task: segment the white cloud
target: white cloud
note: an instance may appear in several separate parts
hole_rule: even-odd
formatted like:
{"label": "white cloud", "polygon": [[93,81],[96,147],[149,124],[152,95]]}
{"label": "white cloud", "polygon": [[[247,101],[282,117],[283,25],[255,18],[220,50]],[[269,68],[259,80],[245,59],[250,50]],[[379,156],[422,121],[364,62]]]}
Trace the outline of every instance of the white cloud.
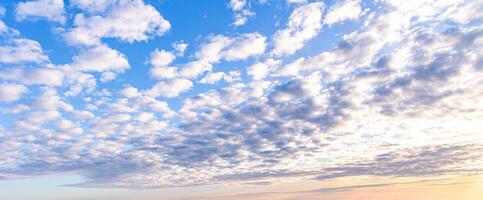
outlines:
{"label": "white cloud", "polygon": [[265,52],[266,44],[266,38],[258,33],[250,33],[248,34],[244,34],[234,39],[233,40],[230,45],[226,50],[224,57],[227,61],[243,60],[251,56],[261,55]]}
{"label": "white cloud", "polygon": [[62,71],[57,69],[45,68],[28,69],[18,68],[14,68],[10,69],[0,70],[0,79],[8,80],[17,81],[23,84],[30,85],[36,85],[34,84],[53,86],[61,86],[63,83],[64,75]]}
{"label": "white cloud", "polygon": [[80,14],[76,15],[74,22],[75,26],[73,29],[68,31],[65,36],[70,43],[76,45],[100,45],[100,39],[105,37],[112,38],[116,38],[129,43],[146,40],[154,36],[161,36],[170,29],[170,23],[162,17],[156,9],[150,5],[146,5],[142,0],[133,0],[131,1],[117,1],[104,15],[87,16]]}
{"label": "white cloud", "polygon": [[174,67],[154,67],[149,70],[149,74],[151,78],[158,79],[170,79],[174,78],[178,75],[177,71],[178,69]]}
{"label": "white cloud", "polygon": [[168,65],[171,64],[176,57],[177,56],[172,53],[164,50],[159,50],[157,49],[151,53],[149,63],[154,67],[150,69],[149,73],[150,77],[157,79],[168,79],[175,78],[177,75],[177,68],[173,67],[169,67]]}
{"label": "white cloud", "polygon": [[322,16],[324,9],[324,4],[321,2],[315,2],[298,7],[292,12],[290,16],[287,24],[287,28],[278,31],[274,34],[272,39],[274,48],[272,53],[277,56],[281,56],[290,55],[303,48],[306,43],[313,38],[317,36],[322,26]]}
{"label": "white cloud", "polygon": [[209,38],[208,42],[205,43],[201,45],[200,49],[196,52],[195,56],[200,60],[211,63],[215,63],[217,62],[223,57],[222,54],[223,49],[227,47],[231,42],[231,39],[228,37],[220,35],[216,35]]}
{"label": "white cloud", "polygon": [[104,45],[92,47],[83,50],[82,49],[78,56],[74,56],[72,66],[77,69],[83,71],[90,71],[103,72],[108,71],[119,72],[123,72],[130,67],[127,59],[125,55],[119,52]]}
{"label": "white cloud", "polygon": [[27,92],[28,89],[24,86],[19,84],[0,84],[0,102],[13,102],[19,100],[25,92]]}
{"label": "white cloud", "polygon": [[128,87],[126,87],[121,90],[120,93],[123,96],[129,98],[135,97],[139,95],[138,89],[134,87],[130,86]]}
{"label": "white cloud", "polygon": [[187,44],[189,43],[185,43],[181,41],[179,42],[174,42],[172,45],[176,52],[177,57],[178,56],[180,56],[184,55],[185,52],[189,45]]}
{"label": "white cloud", "polygon": [[200,83],[209,84],[213,84],[221,80],[225,75],[225,73],[223,72],[217,72],[213,73],[210,73],[205,76],[205,77],[200,80]]}
{"label": "white cloud", "polygon": [[234,26],[239,26],[243,25],[247,22],[248,18],[254,15],[254,13],[248,9],[249,3],[245,0],[231,0],[229,4],[229,6],[233,11],[235,15],[235,19],[233,23]]}
{"label": "white cloud", "polygon": [[114,80],[117,76],[117,74],[111,71],[104,71],[106,72],[102,72],[101,75],[100,81],[104,83],[107,82]]}
{"label": "white cloud", "polygon": [[48,20],[61,23],[65,23],[66,19],[64,11],[64,0],[32,0],[34,1],[21,2],[16,5],[16,17],[20,20],[24,20],[30,17],[37,17],[44,18]]}
{"label": "white cloud", "polygon": [[226,82],[230,83],[241,80],[241,77],[240,79],[241,73],[238,71],[231,71],[227,73],[221,72],[219,72],[209,73],[199,81],[199,83],[208,84],[214,84],[222,80],[223,80]]}
{"label": "white cloud", "polygon": [[135,117],[136,120],[142,122],[147,122],[153,120],[155,117],[153,113],[143,112],[140,113],[136,116]]}
{"label": "white cloud", "polygon": [[95,91],[96,85],[96,81],[95,77],[91,74],[81,72],[69,66],[65,67],[63,67],[64,75],[65,79],[64,80],[69,88],[69,91],[65,92],[64,96],[75,96],[79,94],[84,91],[91,92]]}
{"label": "white cloud", "polygon": [[[9,27],[1,20],[0,21],[0,35],[9,36],[16,36],[20,35],[19,31]],[[1,18],[3,16],[1,15],[0,15]],[[1,13],[1,8],[0,11]]]}
{"label": "white cloud", "polygon": [[259,80],[263,79],[277,66],[282,62],[278,61],[280,60],[268,59],[264,62],[262,62],[256,63],[247,68],[247,74],[251,76],[255,80]]}
{"label": "white cloud", "polygon": [[171,97],[175,97],[179,96],[179,94],[184,92],[187,91],[193,87],[193,83],[189,80],[185,79],[171,79],[173,80],[159,82],[146,92],[146,94],[150,96],[155,97],[161,96],[170,98]]}
{"label": "white cloud", "polygon": [[[96,81],[91,72],[100,72],[102,76],[110,79],[128,66],[125,56],[106,46],[82,47],[80,55],[74,58],[74,64],[89,61],[82,72],[76,65],[53,65],[30,63],[1,67],[0,102],[19,101],[0,106],[2,117],[16,119],[11,126],[8,121],[0,121],[0,177],[26,177],[46,174],[71,173],[85,177],[87,181],[77,186],[102,187],[158,187],[234,183],[242,184],[255,179],[259,181],[290,181],[289,176],[295,179],[327,179],[352,176],[422,176],[482,173],[482,155],[483,106],[481,86],[483,80],[481,63],[482,27],[474,21],[481,16],[474,10],[453,1],[409,5],[376,1],[375,6],[382,8],[370,12],[353,32],[343,35],[334,48],[315,55],[282,61],[269,58],[253,43],[261,44],[261,36],[241,34],[235,37],[219,36],[214,45],[200,49],[191,62],[175,66],[172,79],[159,82],[151,88],[140,90],[118,80],[122,88],[107,86],[96,90]],[[247,64],[247,75],[253,77],[241,82],[239,71],[212,71],[213,65],[222,61],[241,60],[262,54],[260,61]],[[181,77],[194,79],[202,74],[207,75],[199,81],[211,84],[221,80],[232,83],[200,88],[187,92],[194,86],[192,81]],[[151,64],[163,69],[172,64],[172,54],[180,56],[178,49],[157,59]],[[48,78],[56,76],[56,70],[62,71],[64,79]],[[454,11],[463,8],[472,14],[459,14]],[[88,67],[91,59],[93,63],[100,63],[101,68]],[[172,105],[157,99],[178,97],[169,101]],[[27,89],[27,84],[42,84]],[[64,87],[50,87],[63,83]],[[119,70],[115,65],[124,65]]]}
{"label": "white cloud", "polygon": [[[179,74],[182,78],[183,77],[190,79],[193,79],[197,77],[201,74],[208,71],[211,71],[213,66],[210,63],[202,61],[194,61],[184,64],[183,67],[179,70]],[[169,73],[168,73],[166,74],[171,74]]]}
{"label": "white cloud", "polygon": [[247,1],[245,0],[230,0],[230,3],[229,4],[232,10],[237,11],[239,11],[245,8],[246,5],[247,7]]}
{"label": "white cloud", "polygon": [[26,39],[13,39],[9,41],[8,40],[7,45],[0,46],[0,63],[14,64],[19,63],[40,63],[48,61],[48,57],[44,53],[41,46],[37,41]]}
{"label": "white cloud", "polygon": [[361,12],[361,0],[343,0],[345,1],[340,1],[338,2],[334,5],[330,7],[326,16],[324,20],[324,24],[331,25],[343,22],[347,20],[355,20],[360,16]]}
{"label": "white cloud", "polygon": [[162,50],[154,49],[156,50],[152,52],[150,56],[150,60],[149,62],[152,66],[157,67],[163,67],[167,66],[172,63],[176,56],[173,54],[164,50]]}
{"label": "white cloud", "polygon": [[219,35],[214,36],[209,39],[209,41],[201,46],[199,51],[196,53],[196,57],[203,61],[212,63],[216,63],[223,59],[224,60],[232,61],[241,60],[245,59],[249,57],[263,54],[265,52],[266,44],[266,38],[258,33],[246,33],[237,37],[231,38],[225,36]]}

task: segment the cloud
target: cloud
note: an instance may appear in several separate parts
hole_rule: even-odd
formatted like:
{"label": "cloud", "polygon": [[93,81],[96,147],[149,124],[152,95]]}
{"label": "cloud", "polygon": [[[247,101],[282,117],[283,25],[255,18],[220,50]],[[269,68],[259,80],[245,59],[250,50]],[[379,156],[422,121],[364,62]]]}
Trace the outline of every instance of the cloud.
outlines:
{"label": "cloud", "polygon": [[66,20],[64,8],[64,0],[32,0],[34,1],[21,2],[16,5],[16,18],[19,20],[23,20],[34,17],[40,18],[44,18],[47,20],[64,24]]}
{"label": "cloud", "polygon": [[130,86],[128,87],[126,87],[120,91],[120,94],[125,97],[130,98],[135,97],[139,95],[138,90],[139,89]]}
{"label": "cloud", "polygon": [[175,78],[177,75],[177,68],[168,66],[175,60],[176,56],[172,53],[164,50],[159,50],[157,49],[151,53],[149,63],[154,67],[150,69],[149,73],[152,78],[159,79],[168,79]]}
{"label": "cloud", "polygon": [[197,60],[184,64],[183,68],[180,69],[179,75],[182,77],[192,79],[197,77],[204,72],[210,72],[212,69],[212,64],[218,63],[223,60],[230,61],[237,61],[244,60],[250,57],[258,56],[264,53],[266,48],[266,38],[258,33],[245,33],[233,38],[221,35],[217,35],[209,37],[207,42],[202,44],[199,49],[195,54]]}
{"label": "cloud", "polygon": [[0,48],[0,63],[12,64],[23,63],[39,63],[46,62],[49,60],[47,56],[43,51],[41,45],[36,41],[28,39],[13,39],[5,41]]}
{"label": "cloud", "polygon": [[316,2],[297,7],[291,14],[287,23],[286,28],[278,31],[273,35],[272,40],[274,48],[272,51],[273,55],[280,56],[292,55],[297,51],[303,48],[304,45],[318,34],[322,27],[322,15],[324,11],[325,5],[321,2]]}
{"label": "cloud", "polygon": [[185,43],[181,41],[177,42],[174,42],[172,45],[176,52],[177,57],[178,56],[180,56],[184,55],[185,52],[189,45],[188,43]]}
{"label": "cloud", "polygon": [[341,1],[330,7],[324,20],[324,24],[331,25],[343,22],[347,20],[357,20],[361,13],[361,1],[359,0],[347,0],[345,1]]}
{"label": "cloud", "polygon": [[162,50],[160,50],[156,49],[156,50],[152,52],[150,58],[151,56],[150,64],[156,67],[161,67],[168,66],[171,62],[172,64],[173,60],[177,57],[175,55],[169,52]]}
{"label": "cloud", "polygon": [[231,71],[227,73],[221,72],[209,73],[199,81],[200,83],[207,84],[214,84],[222,80],[222,79],[229,83],[240,80],[240,76],[241,76],[240,72],[236,71]]}
{"label": "cloud", "polygon": [[361,176],[365,175],[386,176],[426,176],[446,174],[456,173],[460,172],[465,173],[480,171],[482,168],[475,166],[465,167],[465,163],[475,161],[481,154],[481,145],[470,144],[454,145],[426,146],[410,149],[401,149],[383,154],[377,155],[373,161],[369,161],[330,168],[325,169],[325,174],[319,175],[315,178],[319,180],[348,176]]}
{"label": "cloud", "polygon": [[49,68],[26,69],[24,68],[13,68],[11,69],[0,70],[0,79],[7,80],[16,81],[28,85],[36,85],[34,84],[53,86],[61,86],[63,83],[64,76],[63,72],[57,69]]}
{"label": "cloud", "polygon": [[264,53],[266,45],[266,38],[258,33],[246,33],[233,38],[225,37],[227,36],[217,35],[210,38],[207,43],[203,44],[200,48],[200,50],[196,53],[196,57],[203,61],[212,63],[216,63],[223,59],[230,61],[242,60],[252,56],[260,55],[260,54]]}
{"label": "cloud", "polygon": [[144,4],[144,2],[140,0],[136,0],[128,1],[123,0],[114,2],[108,11],[100,15],[87,16],[81,13],[76,15],[74,21],[74,28],[65,33],[65,36],[68,42],[74,45],[100,45],[100,38],[116,38],[122,41],[131,43],[137,41],[143,41],[155,36],[160,36],[166,33],[171,27],[170,23],[162,17],[156,9],[150,5]]}
{"label": "cloud", "polygon": [[[3,178],[28,177],[49,174],[79,174],[87,180],[74,186],[143,188],[241,183],[269,183],[291,179],[326,180],[352,176],[388,177],[415,177],[483,173],[481,122],[483,104],[474,99],[482,99],[481,40],[481,26],[475,22],[479,16],[455,15],[454,8],[466,8],[467,2],[397,4],[378,0],[379,9],[371,11],[359,19],[362,23],[342,35],[333,47],[300,57],[278,59],[270,56],[292,55],[319,32],[322,25],[323,4],[319,2],[297,4],[285,29],[279,30],[274,37],[289,42],[287,46],[277,46],[270,52],[266,52],[268,42],[264,36],[256,32],[233,35],[209,35],[191,56],[181,58],[187,46],[183,44],[172,51],[157,49],[139,60],[152,67],[149,75],[162,80],[152,83],[121,83],[112,87],[97,87],[96,76],[106,81],[130,68],[126,55],[99,42],[103,38],[116,38],[127,42],[148,39],[157,35],[148,29],[128,31],[122,34],[102,32],[104,23],[99,23],[102,34],[87,37],[95,42],[82,46],[71,64],[52,65],[36,41],[15,42],[15,38],[3,44],[2,64],[0,90],[1,112],[8,120],[1,121],[0,136],[0,173]],[[136,7],[136,15],[151,7],[139,1],[115,2],[105,6],[99,1],[77,1],[76,6],[89,11],[79,18],[89,21],[104,20],[122,16],[116,10]],[[306,193],[334,192],[362,187],[381,187],[377,184],[313,190]],[[218,69],[218,65],[238,61],[231,71]],[[195,83],[216,83],[223,80],[223,85],[195,85]],[[429,12],[420,12],[421,4]],[[175,64],[175,59],[189,61]],[[71,31],[82,27],[75,22],[75,27]]]}
{"label": "cloud", "polygon": [[126,56],[119,52],[104,45],[92,47],[82,50],[78,55],[73,57],[73,61],[72,66],[76,69],[80,71],[106,72],[112,72],[121,73],[130,67],[129,63]]}
{"label": "cloud", "polygon": [[225,75],[225,73],[223,72],[218,72],[214,73],[211,73],[207,75],[199,81],[201,82],[199,83],[212,84],[213,84],[221,80]]}
{"label": "cloud", "polygon": [[249,2],[245,0],[230,0],[229,6],[235,14],[234,18],[235,18],[234,22],[233,23],[234,26],[239,26],[243,25],[247,22],[248,18],[256,14],[249,10]]}
{"label": "cloud", "polygon": [[156,97],[160,96],[167,97],[175,97],[179,95],[179,94],[188,90],[193,86],[193,84],[190,80],[184,79],[173,79],[166,82],[163,81],[158,83],[151,88],[151,89],[146,92],[150,96]]}
{"label": "cloud", "polygon": [[260,80],[266,77],[274,68],[280,64],[280,62],[279,60],[269,59],[268,60],[251,65],[247,70],[247,74],[249,74],[255,80]]}
{"label": "cloud", "polygon": [[227,48],[225,53],[224,58],[229,61],[242,60],[247,58],[251,56],[261,55],[265,52],[266,42],[266,38],[261,35],[257,33],[250,33],[248,34],[244,34],[232,40],[231,44]]}
{"label": "cloud", "polygon": [[0,101],[3,102],[14,102],[20,99],[24,93],[28,91],[28,90],[25,86],[17,84],[0,84]]}

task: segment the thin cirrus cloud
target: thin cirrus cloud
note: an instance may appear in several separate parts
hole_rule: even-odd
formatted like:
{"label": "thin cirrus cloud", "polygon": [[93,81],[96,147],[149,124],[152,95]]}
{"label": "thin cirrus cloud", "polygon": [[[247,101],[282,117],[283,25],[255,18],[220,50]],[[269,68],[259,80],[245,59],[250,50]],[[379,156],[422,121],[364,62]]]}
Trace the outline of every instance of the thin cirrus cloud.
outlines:
{"label": "thin cirrus cloud", "polygon": [[[259,20],[252,5],[270,8],[275,2],[230,1],[224,4],[229,21],[230,31],[199,35],[195,38],[180,38],[170,34],[178,33],[176,17],[163,13],[159,7],[164,5],[135,0],[97,1],[73,0],[66,6],[56,1],[37,0],[16,3],[13,8],[14,20],[0,19],[0,115],[0,163],[0,179],[11,179],[57,174],[75,174],[84,177],[85,181],[71,185],[79,187],[107,187],[144,188],[222,184],[249,184],[255,181],[263,185],[277,184],[286,180],[308,180],[327,181],[347,177],[416,177],[446,175],[482,174],[482,138],[483,103],[475,100],[482,98],[482,46],[481,3],[474,1],[435,2],[424,1],[401,4],[395,1],[368,2],[349,0],[328,4],[318,1],[288,1],[278,2],[288,11],[270,31],[258,30],[245,20]],[[74,54],[65,62],[59,62],[53,46],[29,37],[11,24],[36,22],[46,20],[53,29],[50,35],[65,44],[61,48]],[[297,54],[303,49],[328,29],[340,30],[331,48]],[[338,27],[351,20],[353,28]],[[246,32],[237,31],[245,26],[249,27]]]}

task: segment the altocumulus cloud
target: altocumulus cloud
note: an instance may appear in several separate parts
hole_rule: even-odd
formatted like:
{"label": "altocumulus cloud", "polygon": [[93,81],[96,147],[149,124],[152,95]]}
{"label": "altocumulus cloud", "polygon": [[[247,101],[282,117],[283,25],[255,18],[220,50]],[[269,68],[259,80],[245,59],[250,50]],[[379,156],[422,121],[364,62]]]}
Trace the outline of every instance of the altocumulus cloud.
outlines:
{"label": "altocumulus cloud", "polygon": [[[62,2],[39,0],[16,4],[15,15],[19,21],[34,19],[54,22],[59,38],[75,49],[70,63],[53,63],[39,42],[26,38],[17,30],[0,20],[0,115],[0,180],[40,175],[74,173],[84,177],[88,180],[75,186],[146,188],[257,181],[269,183],[283,177],[302,177],[307,179],[324,180],[349,176],[425,176],[451,174],[478,174],[482,172],[483,145],[481,136],[483,113],[483,92],[482,49],[483,45],[481,3],[477,1],[418,1],[401,5],[396,1],[376,1],[377,6],[367,9],[365,2],[348,0],[330,6],[317,1],[287,1],[293,10],[284,23],[271,35],[254,32],[235,34],[217,34],[201,37],[202,43],[184,56],[188,44],[178,42],[173,44],[174,50],[156,48],[142,58],[150,69],[139,75],[152,79],[148,87],[136,87],[136,83],[122,82],[120,75],[131,72],[130,57],[103,40],[107,38],[127,44],[163,37],[172,26],[155,7],[139,0],[93,1],[68,1],[80,12],[72,16],[67,15]],[[341,23],[354,23],[356,28],[340,37],[335,47],[306,56],[296,54],[326,29]],[[253,15],[248,1],[231,1],[225,6],[234,12],[234,27],[242,26]],[[224,72],[218,63],[244,62],[246,68],[234,68]],[[224,85],[204,91],[195,90],[199,84],[219,84],[222,79]],[[99,87],[108,81],[125,84],[119,89]],[[266,1],[258,1],[259,6],[266,6]]]}

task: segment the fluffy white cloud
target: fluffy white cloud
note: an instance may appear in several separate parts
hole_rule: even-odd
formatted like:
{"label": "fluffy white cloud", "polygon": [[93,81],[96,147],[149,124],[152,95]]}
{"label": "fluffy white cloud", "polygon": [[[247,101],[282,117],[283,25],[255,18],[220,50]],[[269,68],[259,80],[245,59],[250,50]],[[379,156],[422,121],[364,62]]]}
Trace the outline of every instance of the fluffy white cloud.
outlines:
{"label": "fluffy white cloud", "polygon": [[4,45],[0,46],[0,63],[14,64],[19,63],[40,63],[48,61],[48,57],[44,53],[40,44],[36,41],[28,39],[14,39],[7,41]]}
{"label": "fluffy white cloud", "polygon": [[265,52],[266,44],[266,38],[258,33],[250,33],[248,34],[244,34],[232,40],[231,44],[227,47],[223,57],[229,61],[242,60],[247,58],[251,56],[261,55]]}
{"label": "fluffy white cloud", "polygon": [[27,92],[28,89],[24,86],[19,84],[0,84],[0,102],[13,102],[19,100],[25,92]]}
{"label": "fluffy white cloud", "polygon": [[153,113],[143,112],[140,113],[134,118],[138,121],[143,122],[147,122],[153,120],[155,118]]}
{"label": "fluffy white cloud", "polygon": [[162,17],[156,9],[150,5],[144,4],[143,0],[121,0],[115,2],[106,12],[101,15],[87,16],[80,14],[76,15],[74,22],[75,26],[73,29],[68,31],[65,36],[70,43],[77,45],[100,45],[100,39],[106,37],[119,39],[123,41],[130,42],[141,41],[146,40],[154,36],[160,36],[170,29],[170,23]]}
{"label": "fluffy white cloud", "polygon": [[[202,73],[211,71],[213,66],[210,63],[202,61],[195,61],[184,64],[183,67],[179,70],[179,74],[182,78],[183,77],[190,79],[194,79],[198,77]],[[166,73],[169,74],[171,73]]]}
{"label": "fluffy white cloud", "polygon": [[169,67],[169,63],[170,65],[176,57],[177,56],[172,53],[164,50],[159,50],[157,49],[151,53],[149,63],[154,67],[150,69],[149,74],[152,78],[159,79],[168,79],[175,78],[177,75],[177,68],[173,67]]}
{"label": "fluffy white cloud", "polygon": [[155,67],[163,67],[167,66],[172,63],[176,56],[173,54],[164,50],[159,50],[157,49],[151,53],[149,63]]}
{"label": "fluffy white cloud", "polygon": [[165,97],[174,97],[179,96],[180,93],[187,91],[193,87],[193,83],[189,80],[185,79],[171,79],[173,80],[159,82],[146,92],[147,95],[154,97],[162,96]]}
{"label": "fluffy white cloud", "polygon": [[213,63],[217,63],[222,60],[233,61],[243,60],[253,56],[257,56],[263,54],[266,48],[266,38],[258,33],[246,33],[232,38],[221,35],[216,35],[209,38],[207,42],[201,45],[199,50],[195,54],[197,60],[185,64],[179,71],[179,76],[191,79],[198,77],[202,73],[211,71]]}
{"label": "fluffy white cloud", "polygon": [[260,80],[264,78],[277,66],[281,63],[280,60],[269,59],[264,62],[262,62],[256,63],[247,68],[247,74],[251,76],[255,80]]}
{"label": "fluffy white cloud", "polygon": [[150,77],[156,79],[171,79],[176,77],[178,73],[177,72],[177,68],[173,67],[157,67],[149,69],[149,73]]}
{"label": "fluffy white cloud", "polygon": [[245,0],[230,0],[230,3],[229,4],[232,10],[237,11],[241,10],[245,8],[246,5],[247,7],[247,1]]}
{"label": "fluffy white cloud", "polygon": [[198,59],[206,62],[215,63],[219,61],[223,56],[222,53],[223,49],[227,47],[231,42],[231,39],[228,37],[220,35],[216,35],[209,38],[207,42],[201,45],[200,49],[195,54]]}
{"label": "fluffy white cloud", "polygon": [[223,79],[226,75],[224,72],[217,72],[213,73],[210,73],[208,74],[199,81],[200,83],[209,84],[213,84]]}
{"label": "fluffy white cloud", "polygon": [[234,26],[239,26],[243,25],[247,22],[248,18],[254,15],[254,13],[248,9],[249,3],[245,0],[231,0],[229,4],[229,7],[234,11],[235,15],[235,19],[233,23]]}
{"label": "fluffy white cloud", "polygon": [[200,83],[209,84],[213,84],[221,80],[225,75],[225,73],[223,72],[217,72],[215,73],[210,73],[208,74],[200,80]]}
{"label": "fluffy white cloud", "polygon": [[40,85],[57,86],[61,86],[63,83],[64,75],[62,71],[57,69],[47,68],[26,69],[20,68],[14,68],[10,69],[0,70],[0,79],[7,80],[17,81],[23,84],[30,85],[38,84]]}
{"label": "fluffy white cloud", "polygon": [[129,98],[135,97],[139,95],[138,89],[134,87],[130,86],[128,87],[126,87],[121,90],[120,93],[123,96]]}
{"label": "fluffy white cloud", "polygon": [[91,71],[102,72],[109,71],[118,72],[122,72],[130,67],[127,59],[125,55],[119,52],[104,45],[92,47],[82,50],[78,55],[73,58],[73,62],[72,66],[77,69],[83,71]]}
{"label": "fluffy white cloud", "polygon": [[66,20],[64,8],[64,0],[32,0],[34,1],[21,2],[16,5],[16,17],[20,20],[24,20],[30,17],[37,17],[44,18],[48,20],[61,23],[65,23]]}
{"label": "fluffy white cloud", "polygon": [[242,60],[252,56],[260,55],[265,52],[266,44],[266,38],[258,33],[246,33],[237,37],[231,38],[225,36],[219,35],[214,36],[209,39],[209,41],[201,46],[199,51],[196,53],[196,57],[203,61],[214,63],[218,62],[223,59],[229,61]]}
{"label": "fluffy white cloud", "polygon": [[321,2],[316,2],[297,7],[291,14],[286,28],[278,31],[274,34],[272,39],[274,48],[272,51],[273,55],[280,56],[290,55],[303,48],[306,43],[311,39],[317,36],[322,26],[322,16],[324,9],[324,4]]}
{"label": "fluffy white cloud", "polygon": [[177,57],[178,56],[180,56],[184,55],[184,53],[188,47],[188,43],[185,43],[181,41],[182,42],[174,42],[172,45],[176,52]]}
{"label": "fluffy white cloud", "polygon": [[334,5],[330,7],[326,16],[324,20],[324,24],[330,25],[343,22],[343,21],[350,20],[354,20],[358,18],[360,16],[361,12],[361,0],[343,0],[345,1],[340,1],[338,2]]}

